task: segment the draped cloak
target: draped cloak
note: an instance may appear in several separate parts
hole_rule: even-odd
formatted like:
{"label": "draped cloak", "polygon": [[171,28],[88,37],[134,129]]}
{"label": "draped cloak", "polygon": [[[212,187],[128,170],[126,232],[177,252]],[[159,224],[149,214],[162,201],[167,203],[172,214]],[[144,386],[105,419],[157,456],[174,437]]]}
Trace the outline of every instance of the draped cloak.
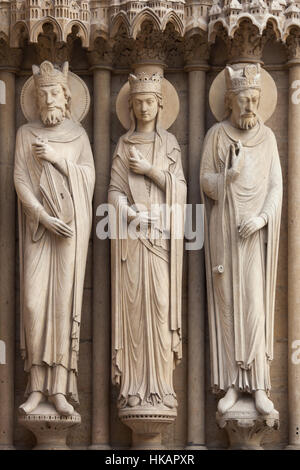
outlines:
{"label": "draped cloak", "polygon": [[[129,132],[120,138],[113,157],[109,195],[109,202],[114,206],[117,224],[116,239],[111,239],[112,299],[112,379],[114,384],[120,384],[119,406],[125,407],[129,396],[139,396],[141,404],[153,404],[162,403],[167,395],[176,396],[173,387],[173,369],[182,357],[181,332],[181,310],[184,209],[186,198],[186,185],[182,169],[180,148],[175,137],[163,129],[153,134],[153,138],[147,139],[147,135]],[[171,212],[168,228],[170,235],[168,240],[161,236],[161,221],[158,222],[156,236],[151,238],[150,232],[144,236],[122,238],[119,221],[124,204],[129,206],[143,204],[149,211],[152,204],[176,205],[182,210]],[[148,157],[155,168],[162,170],[165,174],[166,190],[162,191],[154,182],[144,176],[133,173],[129,168],[129,147],[133,145],[142,152],[146,159],[145,148],[150,149]]]}
{"label": "draped cloak", "polygon": [[[33,371],[36,366],[51,366],[38,370],[47,371],[43,393],[52,394],[54,385],[50,380],[55,380],[53,370],[60,366],[67,371],[67,389],[66,393],[73,402],[78,402],[76,378],[78,369],[79,340],[84,279],[87,253],[92,220],[92,200],[95,178],[94,164],[89,141],[85,131],[79,123],[66,119],[62,123],[54,127],[45,128],[41,122],[28,123],[20,128],[17,134],[14,177],[15,185],[18,196],[20,265],[21,311],[21,353],[25,360],[24,369],[28,372]],[[74,219],[69,225],[73,230],[73,236],[69,238],[60,237],[47,230],[39,221],[40,214],[43,209],[43,201],[40,185],[43,163],[33,155],[32,146],[38,136],[46,139],[60,157],[65,160],[67,171],[65,181],[71,195],[74,207]],[[26,394],[34,390],[29,378]]]}
{"label": "draped cloak", "polygon": [[[278,249],[282,198],[282,176],[276,141],[273,132],[260,121],[252,130],[244,131],[234,128],[227,120],[213,126],[207,134],[204,144],[200,174],[202,200],[205,206],[205,252],[208,300],[208,314],[210,331],[211,375],[212,386],[215,391],[226,390],[232,386],[243,391],[251,392],[260,389],[270,391],[269,364],[273,357],[274,313]],[[231,167],[229,147],[240,140],[244,148],[244,162],[239,175],[232,181],[228,180],[227,171]],[[242,240],[238,232],[238,226],[253,216],[261,215],[267,220],[267,225],[247,238]],[[224,273],[218,271],[218,266],[223,266]]]}

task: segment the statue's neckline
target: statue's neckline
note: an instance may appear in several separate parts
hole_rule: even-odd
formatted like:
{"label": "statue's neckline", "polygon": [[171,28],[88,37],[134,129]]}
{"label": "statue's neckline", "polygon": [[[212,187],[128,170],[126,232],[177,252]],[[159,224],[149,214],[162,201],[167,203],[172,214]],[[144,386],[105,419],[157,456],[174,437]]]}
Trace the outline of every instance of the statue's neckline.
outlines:
{"label": "statue's neckline", "polygon": [[41,120],[28,123],[27,125],[30,130],[32,134],[38,137],[40,136],[45,137],[51,142],[70,142],[82,135],[84,132],[84,130],[80,123],[75,122],[66,118],[62,123],[52,127],[48,127],[44,126]]}
{"label": "statue's neckline", "polygon": [[133,135],[136,136],[141,136],[145,137],[152,138],[155,136],[155,132],[154,131],[150,132],[144,132],[134,131]]}
{"label": "statue's neckline", "polygon": [[257,145],[264,138],[265,134],[265,127],[262,121],[258,120],[257,124],[253,128],[246,131],[238,128],[234,127],[228,119],[222,123],[224,131],[230,139],[236,142],[240,140],[243,146],[247,147],[251,147]]}

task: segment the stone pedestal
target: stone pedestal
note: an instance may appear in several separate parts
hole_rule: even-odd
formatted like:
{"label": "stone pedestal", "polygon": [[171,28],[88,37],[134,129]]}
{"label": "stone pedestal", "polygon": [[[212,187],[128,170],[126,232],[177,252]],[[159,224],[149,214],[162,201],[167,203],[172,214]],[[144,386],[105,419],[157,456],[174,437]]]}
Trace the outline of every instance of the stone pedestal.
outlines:
{"label": "stone pedestal", "polygon": [[162,444],[162,434],[167,426],[173,423],[177,415],[176,409],[172,410],[154,408],[146,408],[139,407],[135,408],[127,408],[119,410],[119,419],[132,430],[132,449],[139,450],[164,450],[165,448]]}
{"label": "stone pedestal", "polygon": [[263,450],[261,443],[266,434],[279,428],[279,413],[275,410],[271,413],[267,415],[262,415],[256,410],[254,401],[250,395],[239,399],[235,405],[223,415],[216,413],[216,418],[218,426],[226,429],[230,443],[229,448],[231,450]]}
{"label": "stone pedestal", "polygon": [[66,443],[69,429],[81,423],[81,416],[75,411],[72,416],[67,417],[59,415],[52,404],[48,402],[45,402],[38,405],[36,409],[31,413],[27,415],[23,415],[18,418],[19,423],[28,429],[35,435],[37,443],[33,450],[70,450]]}

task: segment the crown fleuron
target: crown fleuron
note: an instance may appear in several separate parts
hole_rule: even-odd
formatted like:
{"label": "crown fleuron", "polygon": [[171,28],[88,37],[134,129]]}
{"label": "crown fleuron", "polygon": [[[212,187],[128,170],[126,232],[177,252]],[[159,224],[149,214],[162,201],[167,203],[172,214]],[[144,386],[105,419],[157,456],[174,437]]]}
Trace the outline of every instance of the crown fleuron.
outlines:
{"label": "crown fleuron", "polygon": [[151,75],[144,72],[141,72],[136,75],[130,74],[129,76],[130,92],[131,94],[138,93],[161,93],[161,84],[163,77],[159,73],[155,73]]}
{"label": "crown fleuron", "polygon": [[68,62],[65,62],[62,66],[62,71],[56,67],[49,61],[44,61],[39,67],[35,65],[32,66],[33,74],[34,79],[36,86],[47,86],[61,84],[68,85],[68,68],[69,70]]}
{"label": "crown fleuron", "polygon": [[250,88],[261,89],[261,83],[260,64],[254,64],[244,65],[244,64],[239,67],[240,68],[234,69],[228,65],[225,70],[226,82],[226,86],[228,91],[232,91],[236,92]]}

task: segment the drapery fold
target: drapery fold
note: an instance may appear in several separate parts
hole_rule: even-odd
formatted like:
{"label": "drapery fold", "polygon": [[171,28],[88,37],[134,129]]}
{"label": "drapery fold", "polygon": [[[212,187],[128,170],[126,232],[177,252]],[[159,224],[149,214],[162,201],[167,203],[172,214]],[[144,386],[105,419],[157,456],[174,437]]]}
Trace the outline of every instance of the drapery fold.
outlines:
{"label": "drapery fold", "polygon": [[[186,186],[181,164],[180,149],[174,136],[161,130],[159,135],[150,138],[129,133],[121,137],[114,153],[109,191],[109,201],[114,209],[110,215],[110,222],[116,225],[116,239],[111,239],[112,299],[112,376],[113,383],[121,384],[120,394],[121,406],[125,406],[130,395],[138,395],[142,402],[162,402],[166,395],[176,395],[173,388],[172,369],[181,360],[181,298],[184,213],[184,206],[186,198]],[[169,208],[177,205],[180,210],[171,211],[167,228],[170,233],[170,239],[165,238],[163,222],[165,218],[161,216],[152,233],[140,234],[137,239],[122,238],[124,219],[127,226],[127,205],[141,207],[141,203],[145,210],[151,210],[151,206],[166,204]],[[143,175],[133,175],[129,168],[129,148],[133,144],[141,151],[151,154],[152,164],[165,173],[166,189],[165,193],[152,181],[149,188],[149,183]]]}
{"label": "drapery fold", "polygon": [[[226,121],[213,126],[208,133],[204,143],[200,175],[202,201],[205,206],[205,253],[208,299],[208,312],[210,332],[211,370],[212,387],[217,390],[227,390],[231,385],[248,392],[257,389],[270,390],[269,363],[273,357],[274,315],[277,264],[282,196],[282,178],[279,157],[275,138],[271,130],[260,121],[253,130],[245,132],[234,128]],[[239,142],[243,144],[244,162],[240,174],[231,182],[228,177],[230,146]],[[267,226],[245,239],[239,236],[238,227],[244,220],[261,215],[267,220]],[[224,272],[218,273],[216,267],[223,264]]]}
{"label": "drapery fold", "polygon": [[[66,119],[57,129],[44,127],[40,122],[28,124],[19,129],[17,136],[14,178],[18,196],[21,305],[21,352],[25,362],[25,371],[30,372],[32,366],[47,365],[51,367],[60,365],[70,372],[77,374],[82,301],[86,259],[92,220],[92,200],[95,178],[94,163],[88,138],[81,125]],[[69,225],[75,234],[70,238],[59,237],[44,228],[39,221],[40,213],[44,210],[42,196],[39,185],[43,167],[42,162],[35,158],[32,151],[32,144],[36,142],[36,137],[47,139],[49,143],[66,163],[67,173],[65,180],[71,195],[74,207],[74,218]],[[75,381],[70,379],[70,383]]]}

